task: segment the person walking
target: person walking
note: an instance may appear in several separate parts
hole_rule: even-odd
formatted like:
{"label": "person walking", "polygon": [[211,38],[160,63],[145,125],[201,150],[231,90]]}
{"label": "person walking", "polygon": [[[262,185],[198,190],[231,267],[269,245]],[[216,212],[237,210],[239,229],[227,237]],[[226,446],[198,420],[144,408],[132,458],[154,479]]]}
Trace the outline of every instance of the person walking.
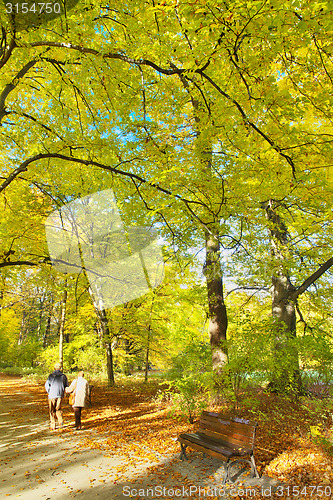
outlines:
{"label": "person walking", "polygon": [[88,382],[84,377],[84,372],[79,370],[77,378],[73,380],[69,387],[66,388],[66,393],[74,393],[74,401],[72,405],[74,411],[75,419],[75,426],[78,431],[82,428],[81,423],[81,414],[82,410],[86,405],[87,400],[89,393],[89,386]]}
{"label": "person walking", "polygon": [[50,422],[50,430],[56,430],[56,421],[58,421],[59,428],[63,427],[63,420],[61,406],[62,400],[66,387],[68,387],[68,381],[66,375],[62,373],[61,367],[61,363],[56,363],[54,367],[54,371],[48,377],[45,383],[45,388],[48,395],[48,399]]}

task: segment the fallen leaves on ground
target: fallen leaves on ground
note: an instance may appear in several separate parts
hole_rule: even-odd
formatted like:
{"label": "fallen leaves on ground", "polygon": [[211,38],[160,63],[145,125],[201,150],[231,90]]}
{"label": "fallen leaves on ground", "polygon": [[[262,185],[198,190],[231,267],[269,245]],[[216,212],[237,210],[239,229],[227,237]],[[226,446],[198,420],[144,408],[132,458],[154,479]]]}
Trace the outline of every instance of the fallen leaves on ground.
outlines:
{"label": "fallen leaves on ground", "polygon": [[[82,417],[84,428],[87,432],[81,431],[81,446],[103,450],[103,452],[124,459],[117,469],[117,475],[114,479],[115,483],[125,480],[129,465],[133,470],[141,465],[146,465],[145,474],[157,474],[163,483],[163,478],[170,478],[171,468],[176,458],[167,465],[162,463],[163,459],[181,451],[176,440],[179,433],[192,431],[196,427],[183,420],[178,421],[168,416],[168,409],[155,402],[154,397],[160,387],[155,383],[144,384],[134,380],[131,386],[130,380],[126,385],[111,387],[95,384],[92,397],[93,405],[84,411]],[[310,426],[320,423],[315,412],[298,401],[287,400],[272,394],[261,392],[257,397],[256,409],[239,412],[239,416],[258,421],[259,427],[257,432],[255,456],[258,471],[300,489],[313,485],[333,485],[333,469],[332,456],[329,450],[313,442],[309,433]],[[16,398],[20,398],[20,391],[26,391],[33,396],[33,411],[48,418],[47,398],[43,386],[21,380],[17,387],[17,378],[6,377],[2,379],[1,392]],[[72,410],[66,397],[63,403],[64,421],[74,421]],[[172,469],[173,479],[187,485],[187,476],[178,476]],[[189,452],[196,462],[196,466],[200,467],[200,453]],[[288,498],[288,496],[271,494],[271,498]],[[310,498],[323,498],[314,492]],[[211,404],[211,409],[215,411],[221,409]],[[66,427],[62,432],[75,432]],[[138,481],[142,474],[139,470],[137,477]],[[211,482],[213,486],[215,479],[212,475]],[[31,472],[26,471],[27,478]]]}

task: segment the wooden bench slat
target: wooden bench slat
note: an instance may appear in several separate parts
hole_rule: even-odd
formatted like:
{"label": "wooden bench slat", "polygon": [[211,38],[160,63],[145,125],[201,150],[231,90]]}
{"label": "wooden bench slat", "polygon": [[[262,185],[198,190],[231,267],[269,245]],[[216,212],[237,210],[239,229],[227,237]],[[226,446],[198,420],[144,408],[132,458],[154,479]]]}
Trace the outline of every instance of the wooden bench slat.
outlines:
{"label": "wooden bench slat", "polygon": [[199,428],[197,432],[199,434],[206,435],[209,439],[220,440],[224,440],[231,443],[236,447],[240,447],[244,446],[250,448],[252,447],[253,439],[249,440],[250,439],[242,439],[242,436],[240,437],[241,439],[240,440],[238,435],[228,434],[222,434],[210,429],[203,429]]}
{"label": "wooden bench slat", "polygon": [[226,436],[230,436],[241,441],[249,443],[252,443],[255,435],[254,431],[251,436],[241,434],[237,431],[233,430],[232,428],[222,427],[219,424],[215,425],[211,422],[207,423],[200,422],[200,430],[208,430],[215,433]]}
{"label": "wooden bench slat", "polygon": [[189,444],[192,449],[193,445],[200,446],[202,452],[210,455],[212,451],[218,455],[228,458],[232,456],[233,452],[232,450],[219,447],[215,444],[203,440],[194,434],[193,435],[189,434],[190,435],[183,435],[183,437],[180,437],[180,441]]}
{"label": "wooden bench slat", "polygon": [[[195,443],[191,443],[190,447],[197,451],[208,454],[213,457],[216,458],[217,458],[227,462],[228,458],[227,456],[216,452],[212,450],[208,450],[203,446],[199,445]],[[185,440],[181,440],[183,439],[179,438],[179,441],[185,443],[183,444],[189,443]]]}
{"label": "wooden bench slat", "polygon": [[195,443],[226,456],[230,457],[233,456],[241,456],[249,454],[251,452],[251,448],[240,447],[234,446],[236,447],[231,447],[227,441],[225,442],[222,441],[218,442],[210,440],[201,435],[195,433],[193,434],[184,434],[180,436],[183,440],[191,441],[191,443]]}
{"label": "wooden bench slat", "polygon": [[232,431],[245,437],[253,438],[254,430],[253,426],[250,426],[243,424],[233,422],[224,420],[218,417],[211,417],[205,416],[200,418],[200,426],[212,425],[217,428],[218,428],[220,432],[224,433],[224,430],[229,433]]}
{"label": "wooden bench slat", "polygon": [[219,418],[207,418],[205,417],[200,419],[200,424],[207,425],[211,424],[215,426],[219,426],[223,432],[223,429],[231,429],[237,433],[238,433],[245,436],[252,436],[255,431],[255,427],[253,427],[253,426],[249,428],[243,424],[236,424],[232,422],[223,420]]}
{"label": "wooden bench slat", "polygon": [[201,417],[205,417],[203,416],[210,417],[217,417],[222,419],[223,420],[227,420],[232,421],[233,424],[237,424],[243,426],[247,426],[244,428],[250,428],[257,427],[258,425],[257,421],[252,421],[247,419],[237,418],[230,414],[226,414],[214,412],[211,412],[204,410],[201,415]]}

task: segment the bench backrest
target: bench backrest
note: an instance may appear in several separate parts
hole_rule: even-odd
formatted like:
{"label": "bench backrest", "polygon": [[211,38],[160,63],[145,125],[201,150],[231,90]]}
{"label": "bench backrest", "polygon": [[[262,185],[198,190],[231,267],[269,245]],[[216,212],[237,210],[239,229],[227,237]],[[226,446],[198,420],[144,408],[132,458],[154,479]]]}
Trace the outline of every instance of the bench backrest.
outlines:
{"label": "bench backrest", "polygon": [[212,412],[204,411],[201,416],[200,421],[200,427],[197,432],[198,434],[207,436],[211,439],[221,440],[221,439],[237,446],[248,447],[253,449],[254,445],[256,429],[259,423],[235,417],[231,418],[222,414]]}

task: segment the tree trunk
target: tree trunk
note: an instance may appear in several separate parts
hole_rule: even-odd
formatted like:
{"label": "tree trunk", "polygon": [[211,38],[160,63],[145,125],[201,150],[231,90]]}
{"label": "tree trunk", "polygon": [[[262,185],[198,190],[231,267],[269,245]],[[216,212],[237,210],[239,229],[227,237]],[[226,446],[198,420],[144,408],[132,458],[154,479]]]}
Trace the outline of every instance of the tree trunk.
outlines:
{"label": "tree trunk", "polygon": [[[223,295],[223,278],[220,257],[219,226],[221,221],[219,214],[222,206],[225,202],[224,197],[221,199],[212,199],[211,186],[214,185],[215,180],[212,175],[212,145],[210,137],[201,143],[201,123],[200,113],[203,117],[207,110],[192,93],[188,82],[181,74],[179,77],[184,87],[188,92],[190,96],[195,122],[195,132],[199,146],[198,145],[199,158],[201,158],[201,162],[203,177],[207,186],[206,199],[211,206],[211,210],[207,211],[206,216],[210,222],[213,216],[213,221],[205,224],[205,241],[206,259],[203,271],[206,278],[208,301],[209,329],[210,341],[212,352],[212,363],[214,372],[218,375],[222,375],[224,371],[224,367],[228,361],[227,347],[225,343],[227,331],[227,313]],[[205,119],[211,120],[206,114]]]}
{"label": "tree trunk", "polygon": [[22,344],[26,334],[27,324],[26,326],[27,320],[27,315],[26,311],[25,306],[23,306],[22,317],[21,321],[20,332],[18,341],[18,345],[20,345]]}
{"label": "tree trunk", "polygon": [[4,295],[4,291],[2,288],[0,291],[0,319],[1,317],[2,311],[3,301]]}
{"label": "tree trunk", "polygon": [[269,200],[264,206],[269,224],[271,236],[271,250],[272,256],[275,261],[275,271],[272,277],[272,315],[274,322],[275,339],[274,346],[274,357],[275,365],[271,387],[279,392],[291,392],[302,393],[302,388],[298,352],[295,344],[296,334],[296,308],[297,298],[328,269],[333,265],[333,259],[328,260],[299,287],[297,288],[291,283],[287,268],[286,260],[288,255],[288,230],[277,210],[282,203],[274,200]]}
{"label": "tree trunk", "polygon": [[45,294],[43,294],[40,301],[40,308],[38,321],[37,332],[37,337],[40,338],[41,336],[43,320],[44,307],[45,299]]}
{"label": "tree trunk", "polygon": [[106,353],[107,357],[107,368],[108,384],[110,385],[114,385],[115,383],[114,374],[113,363],[113,359],[112,346],[110,341],[106,341],[105,344]]}
{"label": "tree trunk", "polygon": [[289,299],[290,295],[296,288],[291,284],[289,277],[281,273],[278,275],[272,276],[272,315],[278,322],[282,322],[286,325],[288,332],[296,332],[296,321],[295,304]]}
{"label": "tree trunk", "polygon": [[98,310],[98,316],[100,320],[100,324],[103,334],[104,343],[106,351],[107,361],[107,370],[108,382],[110,386],[115,384],[114,374],[113,361],[113,355],[112,350],[110,330],[108,321],[105,309],[103,308]]}
{"label": "tree trunk", "polygon": [[51,311],[48,316],[48,317],[45,330],[43,337],[43,348],[46,348],[48,339],[50,333],[51,325]]}
{"label": "tree trunk", "polygon": [[151,326],[149,325],[148,329],[147,342],[146,351],[145,368],[145,372],[144,381],[147,382],[148,380],[149,362],[149,357],[150,351],[149,353],[150,345],[150,336]]}
{"label": "tree trunk", "polygon": [[65,323],[66,317],[67,293],[67,280],[65,280],[65,282],[64,286],[65,286],[61,303],[61,310],[59,328],[59,364],[60,362],[62,369],[63,367],[63,347],[64,337]]}
{"label": "tree trunk", "polygon": [[209,319],[209,329],[210,341],[212,352],[212,358],[213,370],[219,375],[223,374],[223,369],[228,360],[226,345],[225,345],[227,329],[227,313],[223,295],[223,288],[222,273],[220,261],[220,246],[217,233],[213,234],[206,232],[206,260],[204,268],[204,272],[206,279],[208,297]]}
{"label": "tree trunk", "polygon": [[103,333],[100,324],[99,320],[97,320],[94,325],[94,330],[96,333],[98,337],[99,341],[99,345],[102,349],[103,347]]}
{"label": "tree trunk", "polygon": [[151,332],[152,318],[153,309],[154,301],[155,296],[153,291],[150,311],[148,328],[147,335],[146,357],[145,362],[145,376],[144,381],[147,382],[148,380],[149,363],[150,345]]}
{"label": "tree trunk", "polygon": [[51,329],[51,325],[53,310],[53,295],[51,292],[50,302],[48,308],[48,312],[46,325],[45,330],[43,336],[43,348],[45,348],[47,346],[48,338],[50,334]]}
{"label": "tree trunk", "polygon": [[131,342],[126,337],[124,341],[125,357],[124,373],[126,376],[130,376],[132,373],[133,368],[133,364],[131,362]]}
{"label": "tree trunk", "polygon": [[266,212],[266,216],[268,220],[271,240],[271,254],[273,259],[274,271],[272,277],[272,313],[274,333],[273,370],[270,388],[279,392],[299,392],[300,388],[300,374],[298,354],[295,345],[291,342],[296,336],[296,315],[295,304],[290,298],[291,294],[295,289],[290,280],[287,268],[288,240],[289,235],[287,227],[278,212],[280,202],[274,200],[270,200],[262,205]]}
{"label": "tree trunk", "polygon": [[108,385],[114,385],[115,383],[114,375],[113,358],[111,339],[111,334],[110,330],[107,316],[105,308],[103,306],[103,302],[100,297],[97,303],[91,289],[89,288],[89,294],[91,298],[98,321],[102,339],[106,353],[107,363],[107,369]]}
{"label": "tree trunk", "polygon": [[295,303],[290,298],[291,293],[296,289],[291,283],[288,276],[281,273],[272,277],[272,311],[274,334],[274,368],[273,377],[271,385],[272,389],[282,393],[287,392],[299,393],[302,391],[298,352],[294,340],[296,337],[296,318]]}
{"label": "tree trunk", "polygon": [[[115,384],[114,374],[113,357],[111,339],[111,334],[108,320],[106,312],[104,305],[104,301],[103,296],[100,289],[98,295],[99,296],[95,297],[89,284],[89,280],[85,268],[84,259],[83,259],[81,246],[79,244],[79,252],[81,260],[82,267],[85,278],[88,285],[88,290],[99,324],[99,328],[106,353],[107,363],[107,371],[108,383],[110,386]],[[93,248],[91,246],[90,250],[92,258],[94,256],[93,252]],[[79,242],[79,235],[78,240]]]}

